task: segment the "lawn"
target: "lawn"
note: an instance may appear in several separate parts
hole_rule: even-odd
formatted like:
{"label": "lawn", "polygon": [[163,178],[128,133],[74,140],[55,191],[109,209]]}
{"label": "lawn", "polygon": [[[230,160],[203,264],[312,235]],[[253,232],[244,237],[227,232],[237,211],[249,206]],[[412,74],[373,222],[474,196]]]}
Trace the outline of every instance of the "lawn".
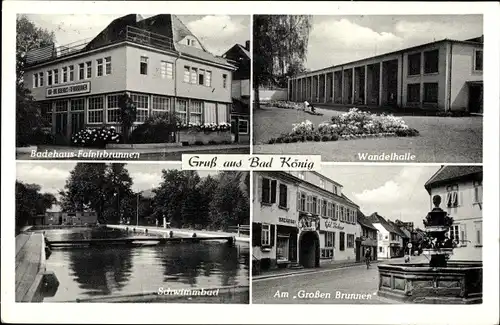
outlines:
{"label": "lawn", "polygon": [[316,109],[324,116],[314,116],[298,110],[265,107],[254,111],[253,122],[254,154],[291,154],[322,155],[322,161],[361,162],[358,153],[369,154],[404,154],[409,153],[416,156],[412,162],[467,163],[482,163],[482,132],[483,134],[482,117],[447,117],[425,116],[404,116],[403,119],[409,127],[417,129],[421,136],[407,138],[401,137],[358,139],[345,141],[340,140],[335,142],[302,142],[282,144],[267,144],[268,140],[292,130],[292,124],[309,120],[317,126],[321,122],[329,120],[331,116],[344,113],[330,109]]}

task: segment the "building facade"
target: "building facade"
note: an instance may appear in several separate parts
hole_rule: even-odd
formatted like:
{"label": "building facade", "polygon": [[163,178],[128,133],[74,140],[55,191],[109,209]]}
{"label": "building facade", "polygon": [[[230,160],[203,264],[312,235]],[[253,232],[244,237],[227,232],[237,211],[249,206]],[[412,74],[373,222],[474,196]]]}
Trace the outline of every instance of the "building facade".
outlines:
{"label": "building facade", "polygon": [[482,200],[483,190],[482,181],[483,175],[481,166],[444,166],[424,184],[426,189],[429,194],[430,207],[432,208],[432,197],[438,195],[442,198],[441,208],[448,212],[449,216],[453,218],[453,224],[449,233],[449,238],[453,239],[457,245],[451,258],[457,260],[482,260],[482,245],[483,240],[482,221]]}
{"label": "building facade", "polygon": [[97,216],[96,212],[46,212],[44,216],[40,220],[42,225],[93,225],[97,224]]}
{"label": "building facade", "polygon": [[326,103],[348,105],[392,107],[432,110],[455,111],[464,111],[483,114],[483,37],[463,41],[446,39],[373,57],[305,73],[289,80],[288,85],[288,99],[294,101],[309,101],[315,103]]}
{"label": "building facade", "polygon": [[356,261],[365,261],[365,254],[368,249],[370,250],[372,260],[377,260],[378,248],[378,231],[377,229],[366,216],[363,215],[361,211],[357,210],[357,220],[359,227],[359,237],[356,238]]}
{"label": "building facade", "polygon": [[246,41],[245,46],[238,44],[236,44],[221,56],[233,64],[237,66],[237,70],[233,71],[231,92],[232,100],[231,123],[232,132],[235,142],[242,143],[250,143],[250,76],[251,66],[250,45],[250,41]]}
{"label": "building facade", "polygon": [[[67,144],[73,134],[86,127],[113,126],[120,130],[118,101],[121,94],[128,93],[137,107],[137,116],[135,126],[142,123],[153,114],[165,112],[175,113],[184,126],[206,124],[229,125],[231,108],[231,85],[232,73],[235,67],[226,60],[209,53],[198,39],[175,15],[162,14],[145,19],[137,15],[127,15],[114,20],[90,42],[80,42],[58,47],[54,46],[34,50],[26,54],[26,68],[24,76],[24,84],[31,92],[35,100],[40,103],[42,116],[49,124],[57,142]],[[175,141],[190,142],[193,137],[188,131],[180,131]],[[230,131],[223,139],[231,140]]]}
{"label": "building facade", "polygon": [[357,212],[358,206],[342,194],[342,186],[321,174],[314,172],[255,172],[253,179],[254,183],[252,238],[253,255],[263,270],[279,267],[293,267],[299,265],[305,267],[318,267],[322,264],[337,261],[355,260],[355,238],[359,236],[357,222]]}
{"label": "building facade", "polygon": [[396,257],[402,256],[403,248],[403,240],[398,231],[386,220],[376,212],[368,218],[373,225],[377,228],[378,232],[377,251],[377,255],[379,259],[388,259]]}

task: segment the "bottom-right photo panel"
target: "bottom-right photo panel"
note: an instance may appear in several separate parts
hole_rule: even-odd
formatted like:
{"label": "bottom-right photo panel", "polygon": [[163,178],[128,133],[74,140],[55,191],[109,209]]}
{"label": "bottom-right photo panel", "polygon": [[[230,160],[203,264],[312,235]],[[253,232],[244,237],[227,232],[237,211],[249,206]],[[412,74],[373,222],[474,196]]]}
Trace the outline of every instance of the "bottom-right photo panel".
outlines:
{"label": "bottom-right photo panel", "polygon": [[367,166],[325,165],[318,171],[299,172],[293,171],[253,172],[252,273],[252,304],[295,304],[475,304],[482,303],[482,204],[482,166],[450,165],[420,165],[373,165]]}

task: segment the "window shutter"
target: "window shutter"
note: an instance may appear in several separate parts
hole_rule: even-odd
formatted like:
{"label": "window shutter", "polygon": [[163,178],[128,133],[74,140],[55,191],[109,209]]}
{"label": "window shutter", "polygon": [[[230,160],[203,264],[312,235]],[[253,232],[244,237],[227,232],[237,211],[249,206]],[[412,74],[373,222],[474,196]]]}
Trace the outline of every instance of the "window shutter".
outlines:
{"label": "window shutter", "polygon": [[257,176],[258,183],[257,186],[257,196],[260,200],[262,203],[262,199],[263,191],[262,192],[263,185],[263,178],[261,176]]}
{"label": "window shutter", "polygon": [[452,205],[451,194],[452,194],[451,192],[447,192],[446,201],[447,207],[451,207]]}
{"label": "window shutter", "polygon": [[300,211],[300,206],[301,200],[300,193],[301,192],[297,191],[297,211]]}
{"label": "window shutter", "polygon": [[252,246],[261,246],[261,224],[259,223],[252,223]]}
{"label": "window shutter", "polygon": [[273,247],[275,242],[275,227],[277,226],[273,225],[270,225],[270,246]]}
{"label": "window shutter", "polygon": [[271,202],[269,203],[276,203],[277,186],[277,182],[276,180],[272,180],[270,186],[271,198]]}

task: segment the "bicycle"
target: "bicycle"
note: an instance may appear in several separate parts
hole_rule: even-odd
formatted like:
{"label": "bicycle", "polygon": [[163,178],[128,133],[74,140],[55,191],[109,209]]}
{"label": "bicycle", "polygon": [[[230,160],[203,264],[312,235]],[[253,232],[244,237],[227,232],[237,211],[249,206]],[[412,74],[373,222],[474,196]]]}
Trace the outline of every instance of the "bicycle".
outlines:
{"label": "bicycle", "polygon": [[366,260],[365,261],[367,268],[368,270],[369,268],[371,263],[371,259],[372,258],[368,257],[364,259]]}

